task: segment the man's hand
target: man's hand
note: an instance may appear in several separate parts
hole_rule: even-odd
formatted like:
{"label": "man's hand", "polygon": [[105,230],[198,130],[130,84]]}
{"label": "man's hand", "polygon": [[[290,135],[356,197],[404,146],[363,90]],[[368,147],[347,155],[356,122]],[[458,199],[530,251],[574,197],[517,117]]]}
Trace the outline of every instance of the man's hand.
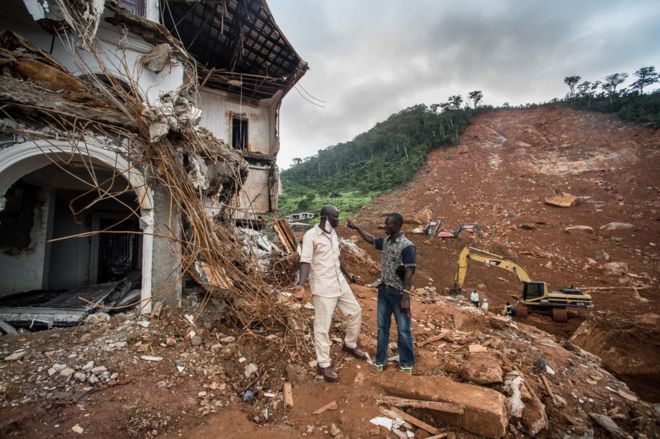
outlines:
{"label": "man's hand", "polygon": [[293,297],[296,301],[300,301],[303,300],[304,296],[304,287],[300,285],[296,285],[294,288]]}
{"label": "man's hand", "polygon": [[353,230],[357,230],[358,228],[358,226],[350,220],[348,220],[347,223],[347,227]]}

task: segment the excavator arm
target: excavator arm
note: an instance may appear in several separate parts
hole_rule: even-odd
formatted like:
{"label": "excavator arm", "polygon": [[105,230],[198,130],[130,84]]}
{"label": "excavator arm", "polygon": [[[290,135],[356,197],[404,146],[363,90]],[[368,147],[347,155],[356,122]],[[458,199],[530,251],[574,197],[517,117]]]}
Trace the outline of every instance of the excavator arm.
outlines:
{"label": "excavator arm", "polygon": [[521,282],[531,282],[531,279],[527,271],[521,266],[510,259],[505,257],[469,246],[467,246],[462,249],[458,259],[458,265],[455,277],[453,291],[460,291],[463,287],[468,267],[469,260],[473,260],[491,266],[495,266],[506,270],[515,274]]}

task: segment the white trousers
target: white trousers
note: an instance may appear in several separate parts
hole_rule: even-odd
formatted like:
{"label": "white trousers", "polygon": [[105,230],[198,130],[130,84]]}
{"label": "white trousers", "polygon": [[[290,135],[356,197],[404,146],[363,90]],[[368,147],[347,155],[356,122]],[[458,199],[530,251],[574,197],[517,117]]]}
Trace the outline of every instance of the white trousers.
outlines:
{"label": "white trousers", "polygon": [[331,366],[330,348],[331,344],[329,333],[332,323],[332,318],[335,308],[338,307],[344,316],[345,332],[344,342],[348,348],[355,348],[361,328],[362,316],[360,306],[351,290],[347,288],[347,291],[340,296],[331,298],[312,295],[313,304],[315,308],[314,329],[314,339],[318,365],[323,368]]}

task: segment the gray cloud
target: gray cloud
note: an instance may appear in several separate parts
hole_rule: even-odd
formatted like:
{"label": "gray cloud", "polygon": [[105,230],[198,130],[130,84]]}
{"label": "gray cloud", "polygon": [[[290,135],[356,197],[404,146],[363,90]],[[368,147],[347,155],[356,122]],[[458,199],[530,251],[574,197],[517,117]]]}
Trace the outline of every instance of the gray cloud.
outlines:
{"label": "gray cloud", "polygon": [[577,74],[588,80],[597,80],[610,73],[622,71],[631,73],[641,66],[654,65],[660,57],[660,9],[655,1],[567,1],[515,0],[449,2],[432,0],[404,2],[389,0],[270,0],[269,5],[278,24],[298,52],[310,64],[310,71],[302,78],[301,85],[315,96],[327,102],[323,109],[309,103],[294,90],[286,97],[282,106],[280,166],[286,168],[294,157],[306,157],[327,146],[349,140],[395,112],[414,104],[444,102],[452,93],[466,96],[469,91],[477,89],[484,91],[484,103],[496,105],[545,101],[565,94],[567,90],[562,80],[566,75]]}

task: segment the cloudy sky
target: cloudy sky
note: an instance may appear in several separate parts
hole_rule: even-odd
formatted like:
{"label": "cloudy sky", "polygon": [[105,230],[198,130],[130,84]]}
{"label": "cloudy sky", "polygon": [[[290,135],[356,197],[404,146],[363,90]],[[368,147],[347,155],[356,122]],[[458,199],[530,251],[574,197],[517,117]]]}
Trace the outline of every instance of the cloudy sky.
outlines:
{"label": "cloudy sky", "polygon": [[656,0],[643,1],[579,0],[463,0],[269,0],[268,4],[280,28],[310,68],[297,87],[289,92],[282,105],[280,167],[287,168],[294,157],[306,157],[327,146],[350,140],[401,109],[419,103],[443,103],[452,94],[466,95],[471,90],[483,90],[485,104],[500,105],[507,102],[513,105],[543,101],[562,96],[568,91],[562,79],[574,73],[591,82],[614,72],[633,72],[642,66],[653,65],[660,70],[660,3]]}

